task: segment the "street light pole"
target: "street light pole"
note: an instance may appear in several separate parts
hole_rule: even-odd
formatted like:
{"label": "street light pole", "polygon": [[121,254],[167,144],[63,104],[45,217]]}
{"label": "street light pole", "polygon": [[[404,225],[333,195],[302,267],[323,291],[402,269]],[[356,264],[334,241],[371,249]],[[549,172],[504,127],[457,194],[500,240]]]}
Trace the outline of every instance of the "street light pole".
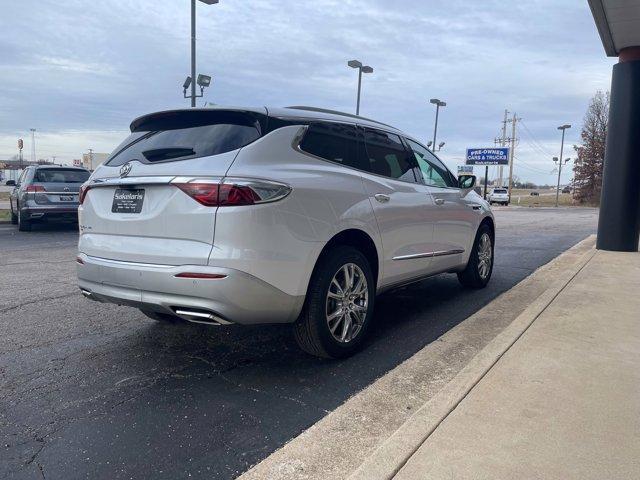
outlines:
{"label": "street light pole", "polygon": [[[196,98],[197,98],[203,95],[196,95],[196,15],[196,0],[191,0],[191,76],[184,82],[184,94],[186,99],[186,90],[188,86],[187,82],[190,82],[191,92],[190,96],[191,100],[191,107],[196,107]],[[220,0],[198,0],[208,5],[217,4]],[[209,85],[210,77],[204,76],[209,79],[204,86],[202,83],[200,83],[201,89]]]}
{"label": "street light pole", "polygon": [[430,100],[430,104],[431,103],[436,105],[436,113],[433,138],[432,149],[435,153],[438,122],[439,112],[439,108],[442,107],[446,106],[446,104],[447,103],[435,98]]}
{"label": "street light pole", "polygon": [[196,0],[191,0],[191,106],[192,108],[196,106],[196,84],[195,80],[196,78]]}
{"label": "street light pole", "polygon": [[348,62],[348,66],[352,68],[358,68],[358,77],[357,98],[356,111],[356,115],[359,115],[360,103],[361,93],[362,73],[372,73],[374,69],[370,66],[363,66],[362,62],[356,60],[352,60]]}
{"label": "street light pole", "polygon": [[558,175],[555,206],[557,208],[559,205],[559,190],[561,174],[563,162],[563,147],[565,135],[565,130],[572,127],[568,124],[564,124],[566,125],[559,126],[557,130],[562,130],[562,135],[560,155],[558,162]]}

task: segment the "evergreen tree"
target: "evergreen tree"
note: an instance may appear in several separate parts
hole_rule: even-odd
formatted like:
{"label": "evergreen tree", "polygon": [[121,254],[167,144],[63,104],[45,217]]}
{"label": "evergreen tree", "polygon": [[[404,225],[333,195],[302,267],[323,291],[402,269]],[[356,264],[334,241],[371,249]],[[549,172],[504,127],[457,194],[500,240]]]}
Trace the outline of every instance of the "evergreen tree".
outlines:
{"label": "evergreen tree", "polygon": [[592,98],[584,119],[584,125],[581,133],[582,145],[574,147],[578,156],[574,163],[573,197],[578,203],[594,205],[599,204],[601,191],[607,129],[610,97],[609,92],[598,91]]}

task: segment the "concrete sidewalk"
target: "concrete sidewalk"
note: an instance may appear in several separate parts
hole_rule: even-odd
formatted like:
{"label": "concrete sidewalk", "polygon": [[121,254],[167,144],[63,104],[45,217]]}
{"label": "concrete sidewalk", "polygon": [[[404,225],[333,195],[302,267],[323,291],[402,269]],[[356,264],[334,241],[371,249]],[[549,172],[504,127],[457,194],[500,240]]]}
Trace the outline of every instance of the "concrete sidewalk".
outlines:
{"label": "concrete sidewalk", "polygon": [[477,379],[466,389],[464,378],[444,393],[443,398],[458,390],[458,400],[449,399],[443,414],[433,413],[442,407],[437,400],[407,421],[351,478],[363,479],[390,478],[402,479],[631,479],[640,477],[640,253],[618,253],[598,251],[590,253],[572,275],[529,312],[522,313],[522,330],[511,339],[495,339],[506,347],[501,350],[478,355],[478,364],[495,355],[485,368],[470,366]]}

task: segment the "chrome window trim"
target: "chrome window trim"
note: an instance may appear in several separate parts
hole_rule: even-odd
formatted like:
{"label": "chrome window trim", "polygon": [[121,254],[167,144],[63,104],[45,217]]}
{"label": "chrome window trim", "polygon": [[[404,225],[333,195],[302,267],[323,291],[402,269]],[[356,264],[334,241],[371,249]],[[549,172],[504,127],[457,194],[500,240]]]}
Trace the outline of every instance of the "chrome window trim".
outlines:
{"label": "chrome window trim", "polygon": [[429,258],[443,256],[458,254],[462,254],[466,250],[460,249],[454,249],[452,250],[448,250],[429,252],[414,254],[404,255],[393,257],[393,260],[405,260],[423,258]]}

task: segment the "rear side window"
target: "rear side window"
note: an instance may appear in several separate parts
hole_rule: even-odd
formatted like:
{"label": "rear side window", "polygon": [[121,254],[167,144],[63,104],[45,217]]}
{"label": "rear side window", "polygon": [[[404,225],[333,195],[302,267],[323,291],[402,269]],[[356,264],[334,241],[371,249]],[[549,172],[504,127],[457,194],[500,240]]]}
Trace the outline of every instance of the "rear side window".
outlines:
{"label": "rear side window", "polygon": [[33,181],[35,182],[48,183],[83,183],[89,178],[90,173],[82,170],[57,168],[55,169],[37,169],[35,173]]}
{"label": "rear side window", "polygon": [[254,116],[240,112],[200,112],[196,115],[189,115],[189,112],[179,112],[160,115],[141,122],[132,133],[114,152],[106,164],[112,166],[118,166],[132,160],[137,160],[143,163],[149,163],[181,160],[221,154],[238,149],[260,138],[261,134],[261,126]]}
{"label": "rear side window", "polygon": [[299,146],[301,150],[324,159],[347,166],[360,169],[364,169],[364,165],[358,155],[358,146],[357,131],[354,125],[323,123],[314,123],[309,126]]}
{"label": "rear side window", "polygon": [[366,149],[366,153],[369,163],[367,170],[373,173],[387,177],[415,183],[420,183],[414,173],[415,164],[412,163],[398,135],[381,131],[369,129],[365,129],[364,133]]}

